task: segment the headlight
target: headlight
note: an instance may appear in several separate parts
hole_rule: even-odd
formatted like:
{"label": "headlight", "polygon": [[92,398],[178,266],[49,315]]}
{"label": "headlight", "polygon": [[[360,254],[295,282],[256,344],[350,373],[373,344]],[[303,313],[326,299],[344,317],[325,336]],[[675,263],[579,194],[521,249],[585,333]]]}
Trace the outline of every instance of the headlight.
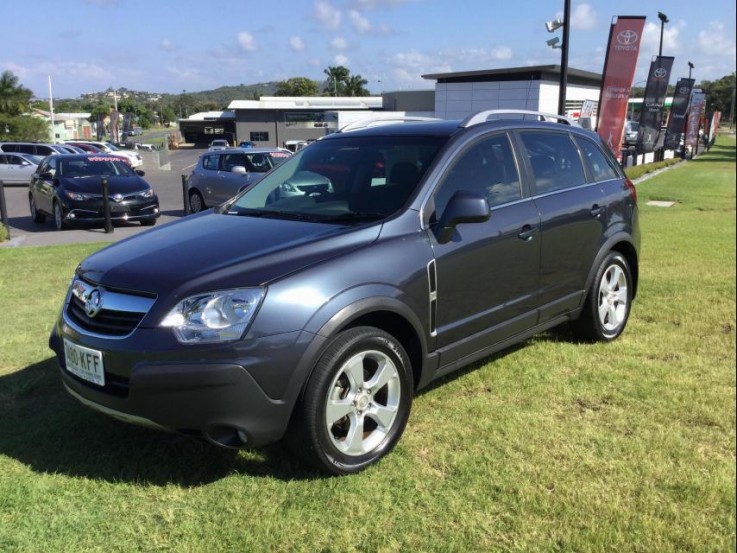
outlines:
{"label": "headlight", "polygon": [[139,196],[142,198],[151,198],[154,196],[154,192],[153,189],[149,189],[139,193]]}
{"label": "headlight", "polygon": [[179,342],[186,344],[213,343],[231,341],[240,339],[251,321],[265,294],[264,288],[241,288],[200,294],[186,298],[177,304],[168,314],[159,326],[172,328]]}
{"label": "headlight", "polygon": [[100,197],[101,196],[96,194],[82,193],[69,191],[65,191],[66,196],[70,199],[76,201],[84,201]]}

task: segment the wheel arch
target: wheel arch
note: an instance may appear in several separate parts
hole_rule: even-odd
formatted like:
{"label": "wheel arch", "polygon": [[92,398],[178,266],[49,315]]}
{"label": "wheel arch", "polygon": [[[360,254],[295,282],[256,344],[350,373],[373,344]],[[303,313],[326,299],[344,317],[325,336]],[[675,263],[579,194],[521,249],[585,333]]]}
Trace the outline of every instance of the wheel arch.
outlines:
{"label": "wheel arch", "polygon": [[634,299],[637,292],[639,277],[638,249],[627,234],[622,233],[614,236],[603,245],[592,264],[586,281],[584,290],[589,290],[593,281],[595,275],[604,258],[611,252],[616,252],[622,255],[626,260],[629,266],[633,282],[632,298]]}

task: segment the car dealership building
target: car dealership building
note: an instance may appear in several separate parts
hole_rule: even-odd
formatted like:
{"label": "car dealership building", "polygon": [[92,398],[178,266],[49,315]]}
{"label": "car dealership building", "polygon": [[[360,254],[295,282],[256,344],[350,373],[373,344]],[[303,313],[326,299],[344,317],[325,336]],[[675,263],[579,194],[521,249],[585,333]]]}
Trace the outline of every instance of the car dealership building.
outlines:
{"label": "car dealership building", "polygon": [[[228,107],[228,111],[197,114],[178,122],[185,142],[206,146],[215,138],[224,138],[234,145],[244,141],[252,142],[259,146],[285,146],[295,142],[307,142],[336,131],[346,124],[358,119],[375,117],[389,112],[397,116],[427,116],[445,119],[460,119],[479,111],[491,109],[520,109],[557,113],[560,70],[558,65],[536,66],[422,75],[426,79],[436,81],[434,89],[384,93],[380,96],[356,97],[262,97],[258,100],[233,100]],[[601,74],[569,68],[566,92],[566,112],[575,119],[587,99],[598,103],[601,81]]]}

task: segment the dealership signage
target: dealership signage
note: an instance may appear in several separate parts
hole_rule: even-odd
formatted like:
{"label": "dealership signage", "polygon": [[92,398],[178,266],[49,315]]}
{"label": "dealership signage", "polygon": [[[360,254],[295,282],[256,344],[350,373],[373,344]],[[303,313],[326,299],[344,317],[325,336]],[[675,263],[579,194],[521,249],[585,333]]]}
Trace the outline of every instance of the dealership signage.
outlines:
{"label": "dealership signage", "polygon": [[637,143],[637,153],[648,153],[654,151],[660,132],[663,119],[663,106],[674,58],[656,56],[651,63],[650,70],[646,86],[643,106],[640,115]]}
{"label": "dealership signage", "polygon": [[667,149],[674,149],[678,148],[685,126],[685,119],[687,112],[692,89],[695,81],[694,79],[680,78],[676,85],[665,137],[664,146]]}
{"label": "dealership signage", "polygon": [[640,48],[640,44],[645,21],[645,16],[620,16],[613,19],[610,30],[607,53],[604,68],[597,124],[597,132],[615,155],[619,155],[630,93]]}

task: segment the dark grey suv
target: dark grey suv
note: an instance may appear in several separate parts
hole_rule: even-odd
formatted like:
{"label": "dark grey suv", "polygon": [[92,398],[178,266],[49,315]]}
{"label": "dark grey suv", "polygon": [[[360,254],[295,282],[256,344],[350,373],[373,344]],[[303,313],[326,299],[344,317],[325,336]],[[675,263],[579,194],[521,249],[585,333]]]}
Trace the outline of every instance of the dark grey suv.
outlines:
{"label": "dark grey suv", "polygon": [[314,143],[269,172],[265,178],[225,204],[105,248],[79,264],[50,343],[59,360],[63,382],[71,394],[90,407],[124,420],[199,437],[225,447],[258,446],[287,437],[298,453],[322,469],[337,474],[355,472],[380,459],[396,445],[407,423],[414,393],[437,378],[553,326],[569,322],[582,338],[607,342],[618,337],[625,328],[637,287],[639,238],[636,191],[596,135],[572,125],[537,120],[497,119],[486,111],[462,121],[436,121],[393,124],[334,134]]}

